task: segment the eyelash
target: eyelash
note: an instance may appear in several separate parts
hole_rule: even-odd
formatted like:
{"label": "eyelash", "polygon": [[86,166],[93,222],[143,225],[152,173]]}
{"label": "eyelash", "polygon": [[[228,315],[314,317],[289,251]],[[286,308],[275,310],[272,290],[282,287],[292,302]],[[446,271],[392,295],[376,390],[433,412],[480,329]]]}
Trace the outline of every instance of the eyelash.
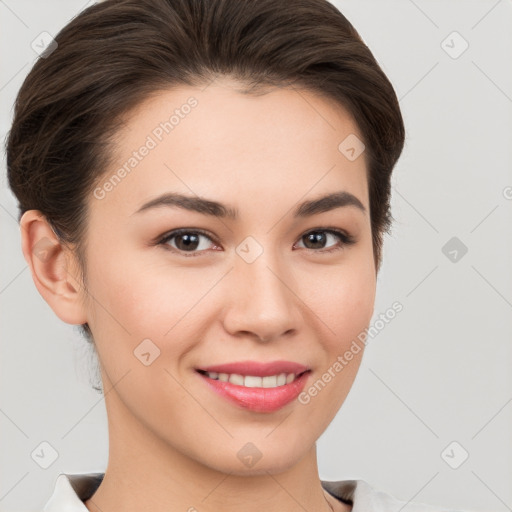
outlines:
{"label": "eyelash", "polygon": [[[175,237],[184,234],[196,234],[203,235],[216,245],[220,245],[206,232],[199,229],[194,229],[182,228],[170,232],[164,235],[156,241],[156,245],[162,245],[165,249],[185,256],[186,257],[194,257],[200,255],[203,251],[199,251],[187,253],[187,251],[183,251],[167,245],[170,240]],[[339,230],[331,228],[316,228],[305,233],[299,238],[299,240],[311,233],[328,233],[337,237],[341,241],[341,245],[336,245],[327,249],[314,249],[304,248],[308,251],[324,253],[331,253],[342,249],[346,246],[350,246],[356,242],[354,237]]]}

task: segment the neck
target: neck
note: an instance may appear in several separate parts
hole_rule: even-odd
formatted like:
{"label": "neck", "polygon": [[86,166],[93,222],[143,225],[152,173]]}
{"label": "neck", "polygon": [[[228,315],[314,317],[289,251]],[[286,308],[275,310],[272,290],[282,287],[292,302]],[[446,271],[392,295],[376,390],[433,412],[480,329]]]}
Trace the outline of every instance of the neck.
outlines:
{"label": "neck", "polygon": [[315,443],[295,465],[280,471],[262,470],[260,474],[227,473],[203,463],[184,453],[149,431],[146,427],[130,415],[120,414],[122,407],[118,401],[116,405],[109,403],[109,459],[103,480],[95,493],[85,504],[90,512],[110,512],[116,510],[127,512],[138,512],[149,509],[153,512],[172,512],[177,511],[200,512],[239,512],[241,508],[246,512],[292,512],[310,510],[329,512],[350,509],[324,491],[318,473]]}

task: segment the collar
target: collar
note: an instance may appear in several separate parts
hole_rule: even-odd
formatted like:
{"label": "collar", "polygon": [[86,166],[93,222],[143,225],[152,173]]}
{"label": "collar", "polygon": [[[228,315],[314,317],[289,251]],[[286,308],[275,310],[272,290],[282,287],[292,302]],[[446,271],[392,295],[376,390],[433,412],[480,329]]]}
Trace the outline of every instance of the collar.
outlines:
{"label": "collar", "polygon": [[[44,507],[43,512],[89,512],[84,502],[92,496],[103,480],[104,473],[96,472],[97,473],[74,474],[60,473],[56,480],[53,493]],[[398,509],[407,503],[398,500],[386,493],[376,490],[363,480],[344,480],[340,481],[321,481],[322,487],[333,496],[342,501],[353,505],[352,512],[381,512]],[[417,503],[416,504],[408,503],[416,506],[410,510],[421,512],[434,510],[425,505]]]}
{"label": "collar", "polygon": [[99,486],[103,479],[104,473],[68,474],[61,473],[57,477],[53,493],[43,509],[43,512],[89,512],[83,501],[91,497]]}

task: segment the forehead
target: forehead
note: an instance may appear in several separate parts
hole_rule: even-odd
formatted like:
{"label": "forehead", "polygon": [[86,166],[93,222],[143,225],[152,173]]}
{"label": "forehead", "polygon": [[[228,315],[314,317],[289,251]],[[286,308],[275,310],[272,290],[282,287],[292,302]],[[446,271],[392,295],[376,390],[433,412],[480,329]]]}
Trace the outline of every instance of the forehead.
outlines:
{"label": "forehead", "polygon": [[272,201],[278,197],[283,201],[296,201],[310,190],[312,195],[330,190],[342,188],[357,195],[363,204],[368,205],[365,154],[353,160],[347,158],[340,148],[344,140],[362,139],[358,126],[345,108],[336,102],[305,90],[286,88],[273,88],[264,94],[254,95],[241,93],[239,84],[227,81],[217,81],[205,88],[183,87],[160,91],[147,98],[126,116],[115,138],[113,161],[97,185],[109,189],[101,203],[101,208],[115,208],[127,216],[153,195],[167,191],[177,191],[224,200],[232,205],[238,197],[246,205],[263,196]]}

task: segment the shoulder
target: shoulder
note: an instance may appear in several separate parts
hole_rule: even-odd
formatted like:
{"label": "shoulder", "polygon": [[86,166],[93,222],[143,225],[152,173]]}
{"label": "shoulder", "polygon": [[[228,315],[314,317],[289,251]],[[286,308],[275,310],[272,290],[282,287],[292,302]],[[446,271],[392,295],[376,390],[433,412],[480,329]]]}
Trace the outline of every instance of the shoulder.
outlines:
{"label": "shoulder", "polygon": [[322,481],[323,488],[335,497],[346,503],[352,504],[352,512],[398,512],[406,507],[407,512],[462,512],[414,501],[406,501],[400,500],[385,492],[377,489],[372,486],[364,480],[345,480],[341,481]]}

